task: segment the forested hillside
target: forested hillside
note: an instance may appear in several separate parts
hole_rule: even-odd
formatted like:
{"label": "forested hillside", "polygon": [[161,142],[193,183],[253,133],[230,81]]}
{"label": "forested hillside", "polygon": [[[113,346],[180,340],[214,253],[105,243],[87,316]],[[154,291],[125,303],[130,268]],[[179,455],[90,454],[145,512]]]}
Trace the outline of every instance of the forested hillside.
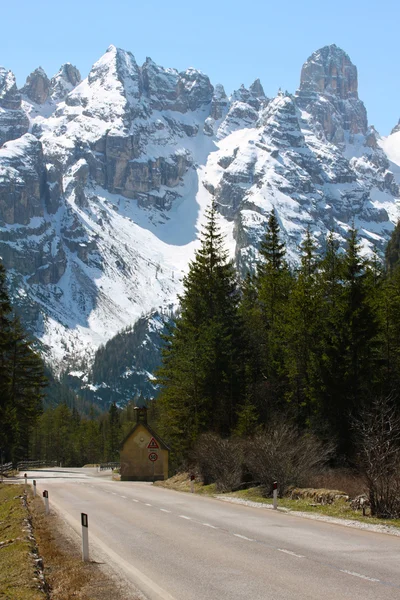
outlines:
{"label": "forested hillside", "polygon": [[170,443],[176,466],[185,462],[202,434],[211,432],[225,438],[233,436],[245,437],[264,430],[273,423],[285,423],[301,435],[311,436],[321,444],[332,448],[330,464],[354,464],[358,453],[356,425],[380,398],[385,400],[395,412],[399,407],[398,391],[400,378],[400,265],[398,259],[400,227],[396,227],[388,247],[384,264],[376,255],[369,259],[362,255],[357,231],[349,226],[345,250],[340,250],[334,230],[327,235],[322,253],[317,252],[315,240],[309,229],[300,246],[301,262],[295,269],[289,266],[277,216],[271,212],[265,237],[261,246],[261,259],[254,273],[249,273],[240,287],[224,249],[224,240],[219,232],[214,205],[208,215],[208,223],[203,232],[202,244],[184,280],[184,292],[181,298],[181,313],[163,351],[163,364],[157,377],[162,390],[157,401],[160,433]]}

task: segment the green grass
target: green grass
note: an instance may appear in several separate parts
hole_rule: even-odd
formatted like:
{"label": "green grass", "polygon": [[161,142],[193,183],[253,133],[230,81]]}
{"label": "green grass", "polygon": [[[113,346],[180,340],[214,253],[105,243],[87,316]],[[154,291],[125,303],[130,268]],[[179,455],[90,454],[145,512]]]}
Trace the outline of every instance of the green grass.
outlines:
{"label": "green grass", "polygon": [[[288,498],[278,498],[278,507],[286,508],[291,511],[298,511],[305,512],[344,519],[349,519],[371,524],[389,525],[400,528],[400,519],[380,519],[362,515],[362,512],[351,509],[350,504],[343,499],[340,499],[331,504],[323,505],[315,505],[308,499],[293,500]],[[272,504],[272,498],[263,497],[260,488],[250,488],[250,489],[218,495],[231,496],[257,502],[268,504]]]}
{"label": "green grass", "polygon": [[30,557],[31,545],[27,538],[27,532],[23,530],[24,520],[27,516],[27,511],[22,504],[20,496],[23,492],[24,486],[0,484],[0,543],[5,542],[7,543],[0,545],[0,598],[10,600],[43,600],[45,596],[37,587],[37,582],[33,581],[35,576],[33,559]]}

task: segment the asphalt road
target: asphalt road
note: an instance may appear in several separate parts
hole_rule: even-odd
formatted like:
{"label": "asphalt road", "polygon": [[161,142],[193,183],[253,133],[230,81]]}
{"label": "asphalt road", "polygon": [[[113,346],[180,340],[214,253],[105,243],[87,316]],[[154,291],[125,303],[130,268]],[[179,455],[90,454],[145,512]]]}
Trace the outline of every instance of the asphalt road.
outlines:
{"label": "asphalt road", "polygon": [[376,600],[400,600],[400,537],[376,533],[298,517],[289,514],[227,503],[211,498],[171,491],[144,483],[114,482],[110,478],[98,476],[94,469],[60,469],[28,472],[28,482],[36,479],[38,492],[48,489],[51,509],[56,510],[76,531],[81,532],[80,513],[87,512],[89,520],[89,538],[91,558],[109,563],[118,573],[139,588],[150,600],[307,600],[327,599]]}

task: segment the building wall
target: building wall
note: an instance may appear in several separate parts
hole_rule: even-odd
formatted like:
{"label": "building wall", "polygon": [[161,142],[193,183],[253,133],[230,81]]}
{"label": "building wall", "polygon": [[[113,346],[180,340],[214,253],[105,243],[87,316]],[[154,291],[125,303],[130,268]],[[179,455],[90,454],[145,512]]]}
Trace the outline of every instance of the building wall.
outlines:
{"label": "building wall", "polygon": [[[160,443],[157,441],[160,447],[159,449],[148,449],[147,447],[153,436],[147,429],[145,425],[139,424],[133,433],[125,442],[120,453],[121,471],[121,480],[142,481],[164,480],[168,478],[168,451],[161,449]],[[158,455],[158,459],[154,462],[149,460],[149,453],[154,452]]]}

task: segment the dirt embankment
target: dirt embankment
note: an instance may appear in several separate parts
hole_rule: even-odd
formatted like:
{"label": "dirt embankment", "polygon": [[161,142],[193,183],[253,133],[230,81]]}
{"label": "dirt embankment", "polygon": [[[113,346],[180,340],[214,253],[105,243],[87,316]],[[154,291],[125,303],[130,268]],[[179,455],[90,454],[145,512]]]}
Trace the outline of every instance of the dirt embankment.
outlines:
{"label": "dirt embankment", "polygon": [[60,518],[54,514],[46,515],[41,497],[34,498],[29,487],[26,498],[23,485],[12,485],[2,484],[0,488],[0,599],[9,600],[71,600],[72,598],[80,600],[132,600],[134,596],[127,594],[127,590],[109,574],[105,574],[101,566],[94,562],[82,563],[81,550],[77,536],[70,533]]}

